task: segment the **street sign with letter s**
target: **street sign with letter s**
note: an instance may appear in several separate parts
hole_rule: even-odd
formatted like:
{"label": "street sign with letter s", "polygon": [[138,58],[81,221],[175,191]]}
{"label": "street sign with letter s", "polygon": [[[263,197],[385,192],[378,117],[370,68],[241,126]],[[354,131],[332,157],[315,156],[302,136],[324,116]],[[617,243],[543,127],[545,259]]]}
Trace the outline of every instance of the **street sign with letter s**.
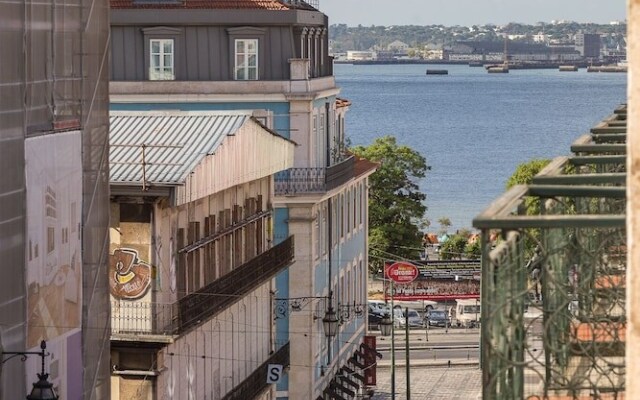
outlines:
{"label": "street sign with letter s", "polygon": [[279,364],[268,364],[267,371],[267,377],[266,382],[267,384],[271,384],[278,383],[281,378],[283,369],[283,365]]}

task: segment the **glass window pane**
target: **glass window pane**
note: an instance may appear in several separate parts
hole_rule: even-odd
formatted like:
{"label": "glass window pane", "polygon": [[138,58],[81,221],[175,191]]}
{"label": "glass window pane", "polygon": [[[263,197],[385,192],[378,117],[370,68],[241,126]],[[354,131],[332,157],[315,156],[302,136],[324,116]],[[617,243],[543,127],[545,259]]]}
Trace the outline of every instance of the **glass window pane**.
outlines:
{"label": "glass window pane", "polygon": [[253,40],[247,42],[247,52],[250,53],[255,53],[256,51],[257,41]]}
{"label": "glass window pane", "polygon": [[242,54],[238,54],[236,60],[236,64],[239,68],[240,67],[245,65],[245,56]]}
{"label": "glass window pane", "polygon": [[165,41],[164,42],[164,53],[173,53],[173,40],[167,40]]}
{"label": "glass window pane", "polygon": [[236,52],[240,53],[244,53],[244,41],[242,40],[236,40]]}
{"label": "glass window pane", "polygon": [[163,66],[166,67],[172,67],[172,55],[166,55],[165,53],[164,58],[164,62]]}
{"label": "glass window pane", "polygon": [[159,41],[155,40],[152,40],[151,43],[151,52],[154,53],[159,53],[160,49],[160,45]]}
{"label": "glass window pane", "polygon": [[249,68],[248,71],[248,79],[251,80],[257,80],[257,69],[255,68]]}
{"label": "glass window pane", "polygon": [[160,56],[157,54],[153,54],[151,57],[151,67],[155,69],[160,67]]}
{"label": "glass window pane", "polygon": [[238,68],[236,72],[236,79],[239,80],[246,80],[245,69],[241,68]]}
{"label": "glass window pane", "polygon": [[252,67],[253,67],[257,66],[257,55],[249,55],[248,60],[248,65]]}

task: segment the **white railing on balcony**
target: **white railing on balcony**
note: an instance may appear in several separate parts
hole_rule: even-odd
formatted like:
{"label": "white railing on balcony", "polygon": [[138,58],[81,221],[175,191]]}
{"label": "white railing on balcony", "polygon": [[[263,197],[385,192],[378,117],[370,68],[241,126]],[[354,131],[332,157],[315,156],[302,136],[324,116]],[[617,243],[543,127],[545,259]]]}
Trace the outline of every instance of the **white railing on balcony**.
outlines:
{"label": "white railing on balcony", "polygon": [[156,303],[137,301],[120,301],[116,300],[111,302],[111,327],[112,335],[125,334],[170,335],[174,333],[177,326],[178,316],[177,306],[173,304]]}

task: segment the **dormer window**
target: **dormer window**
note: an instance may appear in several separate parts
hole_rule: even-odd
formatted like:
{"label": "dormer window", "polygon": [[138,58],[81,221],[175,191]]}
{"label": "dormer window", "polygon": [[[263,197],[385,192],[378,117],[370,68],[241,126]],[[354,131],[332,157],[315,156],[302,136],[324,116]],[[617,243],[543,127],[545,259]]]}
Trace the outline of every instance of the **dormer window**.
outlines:
{"label": "dormer window", "polygon": [[267,29],[255,27],[246,26],[244,27],[234,27],[226,29],[229,39],[229,79],[236,80],[259,80],[266,76],[265,66],[270,55],[265,53],[268,48],[266,40]]}
{"label": "dormer window", "polygon": [[184,37],[184,28],[180,28],[160,26],[154,27],[146,27],[141,29],[144,37],[144,64],[145,78],[152,81],[165,80],[185,80],[184,66],[182,69],[180,61],[183,56],[185,46]]}
{"label": "dormer window", "polygon": [[149,43],[150,45],[149,80],[175,80],[174,62],[175,56],[173,39],[151,39]]}
{"label": "dormer window", "polygon": [[235,72],[234,76],[235,80],[258,80],[258,39],[235,39],[235,66],[234,70]]}

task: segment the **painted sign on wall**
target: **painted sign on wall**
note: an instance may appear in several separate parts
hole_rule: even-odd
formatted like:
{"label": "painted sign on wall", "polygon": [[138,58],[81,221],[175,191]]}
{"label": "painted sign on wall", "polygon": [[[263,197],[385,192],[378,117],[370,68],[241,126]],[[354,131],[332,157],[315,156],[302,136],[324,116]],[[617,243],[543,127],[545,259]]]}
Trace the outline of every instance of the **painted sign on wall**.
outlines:
{"label": "painted sign on wall", "polygon": [[145,295],[148,291],[151,283],[152,269],[150,265],[140,260],[136,250],[127,248],[118,248],[110,255],[109,264],[109,278],[111,294],[114,298],[121,300],[134,300],[139,299]]}

